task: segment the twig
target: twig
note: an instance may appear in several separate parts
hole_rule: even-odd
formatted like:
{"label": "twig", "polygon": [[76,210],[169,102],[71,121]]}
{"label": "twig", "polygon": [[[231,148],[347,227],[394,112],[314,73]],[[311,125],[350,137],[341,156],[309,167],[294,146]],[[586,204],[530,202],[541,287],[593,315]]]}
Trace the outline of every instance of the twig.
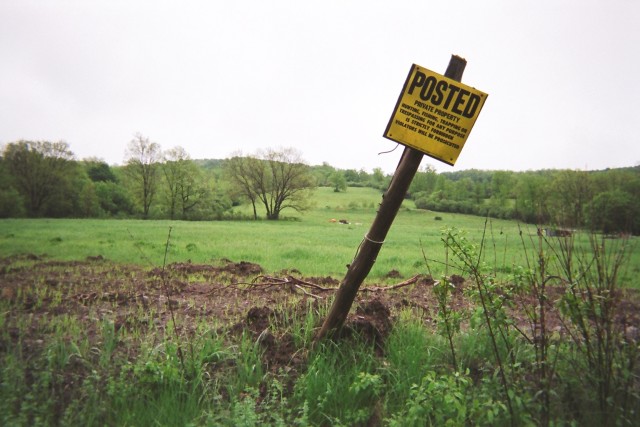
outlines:
{"label": "twig", "polygon": [[400,283],[390,286],[376,287],[378,286],[365,287],[360,290],[364,292],[379,291],[388,291],[397,289],[416,283],[423,275],[416,275]]}
{"label": "twig", "polygon": [[[316,298],[322,298],[317,295],[307,292],[304,288],[311,288],[322,292],[335,291],[339,289],[338,287],[326,287],[307,281],[290,276],[281,278],[265,275],[259,275],[250,283],[245,282],[232,284],[228,286],[249,285],[243,292],[248,292],[256,288],[265,289],[275,286],[281,286],[286,285],[297,288],[307,295]],[[364,287],[359,290],[363,292],[381,292],[395,290],[416,283],[423,275],[416,275],[408,279],[395,285],[378,287],[379,286]],[[208,293],[213,293],[213,290]]]}
{"label": "twig", "polygon": [[183,373],[186,373],[183,350],[182,349],[180,337],[177,327],[175,313],[171,303],[169,287],[167,281],[167,274],[166,270],[167,260],[171,236],[172,227],[169,227],[165,248],[165,250],[162,268],[162,282],[166,296],[167,300],[167,307],[168,307],[173,325],[174,334],[175,334],[177,342],[177,350]]}
{"label": "twig", "polygon": [[301,286],[296,284],[295,287],[301,290],[304,294],[313,298],[317,300],[319,299],[323,299],[324,298],[317,295],[312,294],[308,292]]}
{"label": "twig", "polygon": [[[292,285],[302,287],[308,287],[316,289],[322,291],[332,291],[338,288],[330,287],[328,288],[290,276],[283,278],[278,278],[264,275],[260,275],[252,282],[252,286],[262,286],[269,287],[277,285]],[[264,279],[266,281],[259,282],[260,279]]]}
{"label": "twig", "polygon": [[288,277],[289,279],[294,281],[299,284],[302,285],[314,288],[323,291],[327,291],[336,290],[339,288],[333,287],[328,287],[330,288],[325,287],[309,282],[289,276]]}

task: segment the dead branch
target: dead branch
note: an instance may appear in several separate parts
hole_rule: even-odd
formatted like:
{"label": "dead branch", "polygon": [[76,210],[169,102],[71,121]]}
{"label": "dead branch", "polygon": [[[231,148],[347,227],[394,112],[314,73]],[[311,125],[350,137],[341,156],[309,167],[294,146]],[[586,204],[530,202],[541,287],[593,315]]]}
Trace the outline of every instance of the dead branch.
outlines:
{"label": "dead branch", "polygon": [[[320,296],[307,292],[304,288],[311,288],[315,290],[323,292],[332,291],[336,291],[339,287],[325,287],[311,282],[296,278],[292,276],[288,276],[281,278],[265,275],[259,275],[250,283],[236,283],[232,286],[243,285],[249,285],[244,291],[248,292],[256,288],[265,289],[275,286],[287,286],[298,289],[307,295],[320,300]],[[423,276],[421,275],[416,275],[411,278],[397,284],[389,286],[374,286],[362,288],[361,292],[381,292],[394,290],[414,284]]]}
{"label": "dead branch", "polygon": [[339,289],[336,287],[323,287],[319,285],[289,276],[289,279],[296,282],[298,284],[302,286],[312,287],[312,288],[323,291],[331,291]]}
{"label": "dead branch", "polygon": [[268,287],[278,285],[283,285],[296,286],[304,288],[311,288],[322,291],[332,291],[338,289],[332,287],[328,288],[290,276],[279,278],[265,275],[261,275],[256,277],[252,283],[252,286],[259,286]]}
{"label": "dead branch", "polygon": [[308,292],[301,286],[296,284],[295,287],[301,290],[304,294],[313,298],[317,300],[319,299],[323,299],[324,298],[319,296]]}
{"label": "dead branch", "polygon": [[421,275],[416,275],[400,283],[390,286],[376,287],[378,286],[365,287],[359,290],[364,292],[368,292],[387,291],[398,289],[416,283],[420,279]]}

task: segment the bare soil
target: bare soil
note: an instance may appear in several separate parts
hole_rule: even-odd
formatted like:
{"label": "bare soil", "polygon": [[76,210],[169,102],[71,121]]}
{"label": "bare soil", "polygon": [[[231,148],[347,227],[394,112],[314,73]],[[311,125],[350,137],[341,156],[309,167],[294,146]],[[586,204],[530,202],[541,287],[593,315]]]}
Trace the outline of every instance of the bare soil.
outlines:
{"label": "bare soil", "polygon": [[[152,327],[158,331],[174,334],[174,330],[167,330],[172,315],[177,318],[178,334],[192,335],[199,323],[206,322],[219,331],[234,335],[248,330],[265,349],[264,361],[266,368],[274,372],[283,369],[294,374],[304,365],[304,357],[294,343],[291,334],[286,331],[277,336],[277,329],[269,326],[293,313],[304,313],[308,310],[317,310],[331,298],[340,281],[331,277],[304,277],[296,270],[284,271],[272,276],[265,275],[260,265],[242,261],[220,260],[210,265],[174,263],[163,269],[116,264],[100,256],[90,257],[82,261],[62,262],[34,255],[0,258],[0,299],[9,303],[8,340],[0,338],[0,353],[21,342],[24,351],[32,353],[42,351],[47,333],[41,326],[53,317],[65,315],[75,317],[91,340],[100,340],[99,320],[108,319],[114,322],[116,330],[123,329],[143,333]],[[391,330],[395,316],[404,308],[412,308],[426,325],[433,325],[439,308],[433,292],[434,281],[430,277],[420,276],[405,279],[395,270],[388,275],[399,282],[395,285],[368,285],[361,288],[345,326],[339,336],[346,339],[354,333],[359,333],[377,345],[378,350],[382,351],[385,338]],[[640,326],[640,298],[637,292],[627,291],[619,295],[616,322],[624,333],[636,340]],[[505,296],[513,299],[514,308],[511,313],[522,331],[532,336],[536,326],[529,321],[524,309],[534,307],[534,299]],[[546,329],[561,335],[566,332],[564,323],[552,304],[561,294],[561,288],[549,288]],[[450,279],[455,286],[450,307],[455,310],[469,308],[470,304],[463,291],[466,286],[474,286],[461,277],[455,276]],[[30,327],[22,330],[11,320],[26,315],[31,317]],[[129,357],[135,357],[135,349],[120,345]]]}

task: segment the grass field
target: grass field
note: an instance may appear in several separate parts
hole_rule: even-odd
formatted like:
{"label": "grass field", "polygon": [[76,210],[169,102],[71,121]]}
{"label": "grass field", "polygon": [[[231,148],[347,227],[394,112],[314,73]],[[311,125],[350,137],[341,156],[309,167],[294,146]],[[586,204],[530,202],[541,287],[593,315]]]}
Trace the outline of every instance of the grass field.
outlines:
{"label": "grass field", "polygon": [[[382,194],[372,189],[352,188],[343,194],[320,188],[312,211],[277,221],[229,221],[211,222],[44,219],[0,220],[0,425],[85,426],[122,425],[191,426],[307,426],[542,425],[640,425],[640,295],[638,282],[640,258],[636,239],[594,239],[580,232],[570,238],[539,238],[534,227],[512,222],[418,210],[408,201],[398,214],[366,284],[401,284],[361,288],[343,329],[330,340],[314,341],[336,293],[336,289],[373,219]],[[470,273],[456,268],[456,259],[475,260],[482,241],[481,260],[485,266]],[[629,242],[632,248],[622,270],[617,271],[616,249]],[[562,243],[573,243],[572,261],[556,262]],[[401,283],[401,276],[385,277],[394,269],[404,278],[430,272],[437,281],[423,277]],[[451,234],[447,251],[442,240],[446,228],[462,230]],[[256,271],[240,261],[260,264],[266,276]],[[167,268],[160,270],[168,241]],[[548,261],[537,265],[540,247]],[[528,275],[527,263],[539,271]]]}
{"label": "grass field", "polygon": [[[208,222],[79,219],[9,219],[0,221],[0,256],[29,253],[65,260],[78,260],[99,255],[115,262],[162,266],[167,238],[170,243],[167,262],[211,263],[223,258],[260,264],[268,273],[296,269],[306,276],[330,276],[341,278],[373,220],[382,194],[372,188],[350,188],[345,193],[335,193],[329,188],[319,188],[315,194],[315,207],[305,214],[284,210],[285,219],[278,221],[212,221]],[[368,280],[381,281],[393,269],[404,277],[431,272],[434,276],[443,274],[446,255],[441,238],[443,229],[453,227],[466,232],[469,239],[478,245],[484,240],[483,260],[498,271],[509,272],[514,264],[523,265],[525,261],[524,247],[531,251],[535,245],[535,226],[494,219],[487,221],[482,217],[417,210],[412,202],[407,200],[397,216]],[[640,271],[640,249],[635,245],[629,263],[631,276],[637,276]],[[248,213],[247,206],[238,208],[240,212]],[[345,219],[349,224],[330,221]],[[637,281],[629,285],[638,288]],[[523,231],[521,239],[519,225]]]}

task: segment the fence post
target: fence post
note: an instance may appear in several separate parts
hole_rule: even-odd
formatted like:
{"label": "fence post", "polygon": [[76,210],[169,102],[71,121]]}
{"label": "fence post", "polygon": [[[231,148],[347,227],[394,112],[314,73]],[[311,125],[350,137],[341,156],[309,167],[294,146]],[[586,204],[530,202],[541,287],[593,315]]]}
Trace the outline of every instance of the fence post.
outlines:
{"label": "fence post", "polygon": [[[406,146],[387,191],[383,194],[383,198],[376,216],[369,231],[365,236],[353,261],[348,268],[347,272],[336,294],[335,300],[315,340],[320,340],[342,327],[347,317],[360,286],[369,273],[376,259],[389,230],[423,158],[423,153]],[[444,76],[460,82],[466,65],[466,60],[453,54]]]}

